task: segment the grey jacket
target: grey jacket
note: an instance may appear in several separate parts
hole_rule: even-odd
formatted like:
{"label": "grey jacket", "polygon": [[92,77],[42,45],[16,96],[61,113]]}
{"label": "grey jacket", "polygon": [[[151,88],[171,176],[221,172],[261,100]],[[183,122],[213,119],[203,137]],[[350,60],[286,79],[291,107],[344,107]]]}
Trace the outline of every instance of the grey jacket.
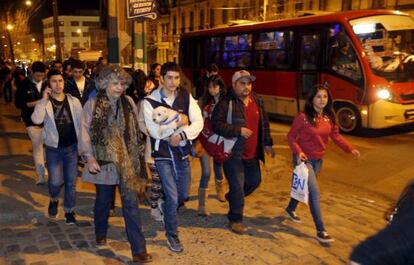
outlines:
{"label": "grey jacket", "polygon": [[[58,147],[59,136],[55,121],[53,108],[50,100],[42,99],[35,105],[34,111],[31,116],[31,120],[32,120],[34,124],[40,124],[44,123],[44,126],[42,134],[45,141],[45,145],[56,148]],[[66,94],[68,101],[73,120],[74,125],[77,137],[79,139],[80,118],[82,112],[82,108],[81,104],[78,99],[74,97],[69,94]]]}

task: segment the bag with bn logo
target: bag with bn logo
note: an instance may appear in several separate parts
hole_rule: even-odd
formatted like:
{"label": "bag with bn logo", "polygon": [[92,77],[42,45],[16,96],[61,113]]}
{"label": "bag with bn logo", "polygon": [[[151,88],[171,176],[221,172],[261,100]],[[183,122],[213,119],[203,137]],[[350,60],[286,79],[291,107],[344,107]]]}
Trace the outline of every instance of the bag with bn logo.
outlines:
{"label": "bag with bn logo", "polygon": [[309,193],[308,186],[308,169],[305,163],[301,162],[300,164],[296,166],[293,172],[292,180],[291,197],[297,200],[306,204],[308,204]]}

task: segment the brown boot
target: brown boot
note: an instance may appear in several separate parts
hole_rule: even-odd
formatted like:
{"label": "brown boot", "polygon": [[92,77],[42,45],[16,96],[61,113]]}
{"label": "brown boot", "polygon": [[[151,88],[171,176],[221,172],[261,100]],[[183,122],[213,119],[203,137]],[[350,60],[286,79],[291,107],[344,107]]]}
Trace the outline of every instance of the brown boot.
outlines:
{"label": "brown boot", "polygon": [[198,215],[201,216],[207,216],[208,214],[206,210],[206,205],[207,193],[207,189],[203,188],[199,188],[198,197],[199,202],[198,207]]}
{"label": "brown boot", "polygon": [[240,235],[245,233],[246,231],[242,223],[243,222],[234,222],[230,221],[229,223],[229,227],[230,231],[231,231],[237,234],[241,234]]}
{"label": "brown boot", "polygon": [[145,251],[143,252],[142,252],[138,254],[133,256],[133,262],[142,263],[148,263],[152,262],[152,256]]}
{"label": "brown boot", "polygon": [[215,185],[216,189],[217,197],[220,202],[226,202],[226,200],[224,192],[224,183],[223,179],[222,181],[215,180]]}

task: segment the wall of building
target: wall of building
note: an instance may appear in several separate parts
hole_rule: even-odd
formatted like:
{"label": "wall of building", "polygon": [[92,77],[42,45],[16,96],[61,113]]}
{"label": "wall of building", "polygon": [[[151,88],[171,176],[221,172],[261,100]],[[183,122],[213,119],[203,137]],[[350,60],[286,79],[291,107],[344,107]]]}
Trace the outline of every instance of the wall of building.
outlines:
{"label": "wall of building", "polygon": [[[99,27],[99,16],[59,16],[59,26],[60,40],[63,53],[63,57],[68,58],[66,57],[72,56],[72,53],[81,50],[88,50],[91,48],[90,31],[89,33],[90,28],[95,28]],[[44,44],[47,57],[48,56],[54,55],[54,50],[53,45],[55,44],[53,22],[53,16],[42,20],[43,26],[43,34]]]}

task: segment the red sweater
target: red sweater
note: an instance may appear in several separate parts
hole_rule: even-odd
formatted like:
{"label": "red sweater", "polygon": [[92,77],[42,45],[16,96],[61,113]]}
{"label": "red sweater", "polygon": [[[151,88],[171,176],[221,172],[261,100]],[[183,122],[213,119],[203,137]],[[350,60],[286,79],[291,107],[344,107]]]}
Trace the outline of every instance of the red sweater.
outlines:
{"label": "red sweater", "polygon": [[339,133],[339,129],[337,125],[333,125],[327,116],[319,117],[315,127],[308,122],[304,113],[300,113],[294,120],[291,128],[287,136],[289,144],[294,154],[297,155],[302,152],[310,159],[314,159],[315,160],[320,159],[324,156],[329,137],[342,149],[346,152],[351,152],[354,148],[349,144],[345,140]]}

